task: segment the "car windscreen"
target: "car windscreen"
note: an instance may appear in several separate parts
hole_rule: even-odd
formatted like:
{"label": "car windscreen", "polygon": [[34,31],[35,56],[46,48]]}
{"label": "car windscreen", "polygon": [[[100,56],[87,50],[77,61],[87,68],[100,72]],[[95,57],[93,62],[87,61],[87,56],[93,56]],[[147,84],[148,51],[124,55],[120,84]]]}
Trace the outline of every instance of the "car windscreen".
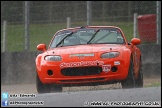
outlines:
{"label": "car windscreen", "polygon": [[87,43],[91,44],[124,44],[125,42],[123,37],[121,33],[118,29],[114,28],[101,28],[103,29],[99,29],[99,30],[95,36],[94,36],[92,40]]}
{"label": "car windscreen", "polygon": [[73,32],[69,30],[61,31],[55,35],[55,36],[50,46],[50,48],[60,47],[67,46],[77,45],[92,44],[121,44],[125,43],[124,39],[121,33],[118,29],[114,28],[99,28],[98,30],[91,28],[81,28],[83,29],[78,29],[74,32]]}

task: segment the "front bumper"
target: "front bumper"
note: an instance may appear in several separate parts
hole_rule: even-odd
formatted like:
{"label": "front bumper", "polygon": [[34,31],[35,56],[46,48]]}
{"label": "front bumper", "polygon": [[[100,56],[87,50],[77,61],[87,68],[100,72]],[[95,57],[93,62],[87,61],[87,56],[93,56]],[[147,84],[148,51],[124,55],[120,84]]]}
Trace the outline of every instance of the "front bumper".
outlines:
{"label": "front bumper", "polygon": [[[113,59],[109,60],[101,60],[104,62],[96,65],[98,66],[95,67],[100,67],[101,69],[101,70],[98,74],[86,75],[71,75],[67,76],[62,74],[61,71],[62,69],[69,68],[64,65],[64,67],[59,63],[46,62],[41,65],[41,68],[37,68],[37,72],[40,79],[42,83],[47,84],[65,84],[83,84],[92,83],[103,82],[118,81],[123,80],[127,77],[129,64],[123,60],[116,60]],[[116,67],[118,69],[114,72],[113,72],[112,67]],[[50,76],[48,73],[49,70],[53,72],[52,76],[51,74]],[[77,67],[79,66],[74,65],[70,68],[75,67]],[[89,67],[87,66],[83,66],[83,65],[78,67],[84,67]],[[109,66],[105,68],[105,66]],[[111,69],[106,69],[109,68]]]}

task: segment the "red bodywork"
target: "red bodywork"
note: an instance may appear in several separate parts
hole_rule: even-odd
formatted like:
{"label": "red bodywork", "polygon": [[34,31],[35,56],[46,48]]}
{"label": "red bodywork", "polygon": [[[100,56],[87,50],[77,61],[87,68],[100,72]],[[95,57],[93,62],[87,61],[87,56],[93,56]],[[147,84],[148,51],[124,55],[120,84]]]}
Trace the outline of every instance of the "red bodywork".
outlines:
{"label": "red bodywork", "polygon": [[[141,55],[140,50],[134,45],[138,45],[140,42],[140,40],[136,38],[132,39],[131,43],[128,43],[121,29],[117,27],[111,26],[89,26],[85,28],[95,28],[93,29],[102,28],[116,28],[121,32],[125,42],[125,44],[87,44],[83,45],[67,46],[54,48],[50,48],[51,43],[50,44],[47,50],[45,44],[41,44],[37,46],[37,49],[43,51],[43,53],[39,54],[36,59],[36,70],[39,77],[42,83],[47,84],[82,84],[96,82],[120,81],[126,79],[128,73],[130,62],[131,57],[132,57],[134,65],[135,79],[138,75],[140,58]],[[67,71],[69,72],[72,71],[78,72],[76,71],[80,70],[84,71],[84,69],[90,67],[94,67],[94,70],[98,69],[98,70],[102,71],[97,74],[81,75],[63,75],[62,72]],[[61,61],[46,61],[44,57],[48,55],[58,55],[62,57]],[[114,58],[101,58],[101,55],[108,52],[120,52],[119,56],[118,56]],[[90,54],[87,56],[77,56],[77,54]],[[74,31],[79,28],[69,28],[69,30],[73,30]],[[118,69],[114,72],[112,71],[113,67]],[[51,75],[47,74],[47,73],[52,71],[54,73]],[[53,36],[52,42],[55,36],[59,31]],[[64,29],[60,31],[67,30],[68,29]],[[80,68],[84,68],[83,70]]]}

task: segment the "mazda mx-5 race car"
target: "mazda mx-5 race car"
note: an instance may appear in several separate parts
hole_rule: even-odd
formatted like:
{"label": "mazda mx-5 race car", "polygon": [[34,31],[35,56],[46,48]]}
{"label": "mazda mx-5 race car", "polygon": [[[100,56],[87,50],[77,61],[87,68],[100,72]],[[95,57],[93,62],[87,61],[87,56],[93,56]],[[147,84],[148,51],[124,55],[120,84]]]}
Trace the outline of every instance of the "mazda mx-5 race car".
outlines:
{"label": "mazda mx-5 race car", "polygon": [[140,39],[136,38],[132,38],[131,43],[128,43],[122,31],[119,27],[111,26],[88,26],[84,27],[80,27],[63,29],[56,32],[47,49],[45,44],[39,44],[36,48],[44,53],[39,54],[36,58],[36,85],[38,93],[46,93],[52,90],[56,92],[61,91],[63,86],[84,85],[96,85],[100,84],[121,82],[122,88],[126,88],[143,87],[143,80],[142,65],[141,54],[139,49],[136,45],[140,44]]}

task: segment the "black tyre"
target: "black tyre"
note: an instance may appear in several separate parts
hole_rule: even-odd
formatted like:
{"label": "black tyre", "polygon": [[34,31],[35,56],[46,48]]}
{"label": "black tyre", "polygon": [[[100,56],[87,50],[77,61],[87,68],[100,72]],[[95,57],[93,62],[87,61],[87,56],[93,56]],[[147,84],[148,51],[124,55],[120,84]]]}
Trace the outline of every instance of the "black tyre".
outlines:
{"label": "black tyre", "polygon": [[136,87],[138,88],[142,88],[143,86],[143,74],[142,65],[142,61],[140,61],[140,67],[138,75],[138,78],[136,80]]}
{"label": "black tyre", "polygon": [[135,88],[135,84],[136,82],[135,83],[134,71],[134,67],[132,59],[131,58],[130,63],[129,70],[127,78],[125,80],[121,81],[122,88]]}
{"label": "black tyre", "polygon": [[52,87],[52,92],[62,92],[63,88],[61,85],[53,84]]}
{"label": "black tyre", "polygon": [[51,84],[43,84],[40,80],[38,74],[36,76],[36,84],[37,92],[40,93],[50,93],[51,92],[51,88],[52,88]]}

